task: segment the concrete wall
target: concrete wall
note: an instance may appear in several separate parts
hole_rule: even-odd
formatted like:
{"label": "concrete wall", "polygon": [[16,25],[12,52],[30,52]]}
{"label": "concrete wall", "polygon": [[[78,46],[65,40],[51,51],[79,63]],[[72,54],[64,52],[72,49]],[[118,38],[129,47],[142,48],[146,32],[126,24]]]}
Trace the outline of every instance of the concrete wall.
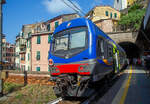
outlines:
{"label": "concrete wall", "polygon": [[137,37],[136,34],[138,33],[126,32],[118,32],[114,33],[107,33],[109,37],[111,37],[116,43],[125,42],[130,42],[135,43]]}

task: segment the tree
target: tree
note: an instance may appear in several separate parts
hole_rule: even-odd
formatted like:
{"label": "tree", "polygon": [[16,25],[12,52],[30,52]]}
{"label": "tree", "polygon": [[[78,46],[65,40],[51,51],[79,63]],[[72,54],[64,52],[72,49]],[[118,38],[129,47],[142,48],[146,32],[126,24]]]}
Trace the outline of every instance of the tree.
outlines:
{"label": "tree", "polygon": [[122,27],[126,27],[123,29],[131,29],[132,31],[136,31],[140,28],[142,20],[146,10],[147,9],[143,8],[144,7],[140,4],[135,3],[135,4],[132,5],[128,10],[128,14],[121,15],[121,20],[120,18],[119,25]]}

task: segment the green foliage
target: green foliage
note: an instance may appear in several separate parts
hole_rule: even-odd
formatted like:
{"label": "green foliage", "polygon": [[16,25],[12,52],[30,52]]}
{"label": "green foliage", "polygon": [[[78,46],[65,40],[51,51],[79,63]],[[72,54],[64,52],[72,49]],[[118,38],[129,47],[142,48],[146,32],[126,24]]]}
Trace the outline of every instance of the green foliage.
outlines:
{"label": "green foliage", "polygon": [[10,93],[18,89],[23,86],[22,84],[18,84],[5,82],[4,85],[4,89],[3,89],[5,94],[8,93]]}
{"label": "green foliage", "polygon": [[119,22],[119,26],[120,24],[121,26],[126,28],[127,29],[132,29],[130,30],[135,31],[139,29],[142,21],[143,17],[145,14],[146,9],[144,8],[139,4],[135,3],[135,4],[131,6],[128,10],[128,14],[122,15],[121,14],[121,18]]}
{"label": "green foliage", "polygon": [[19,99],[23,97],[23,94],[22,93],[18,93],[15,97],[17,98],[15,99]]}
{"label": "green foliage", "polygon": [[[6,99],[0,101],[0,104],[46,104],[50,101],[56,99],[56,97],[53,90],[53,87],[48,85],[41,85],[36,84],[32,85],[27,85],[23,87],[19,88],[21,89],[17,88],[18,90],[13,91],[13,93]],[[10,86],[16,86],[16,84],[12,83],[5,83],[5,87],[6,85],[8,89],[8,86],[10,90]],[[6,87],[5,88],[6,90]]]}
{"label": "green foliage", "polygon": [[138,3],[135,3],[135,4],[131,6],[128,10],[128,12],[132,12],[138,9],[141,9],[142,7],[143,6]]}

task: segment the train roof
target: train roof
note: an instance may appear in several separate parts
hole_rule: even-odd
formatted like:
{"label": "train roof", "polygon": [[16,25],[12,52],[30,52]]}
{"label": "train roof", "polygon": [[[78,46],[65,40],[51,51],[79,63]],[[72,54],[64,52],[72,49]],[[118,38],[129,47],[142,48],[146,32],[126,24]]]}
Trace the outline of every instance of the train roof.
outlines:
{"label": "train roof", "polygon": [[90,26],[92,24],[95,28],[96,31],[100,32],[101,35],[107,39],[111,40],[111,42],[112,40],[114,44],[115,42],[113,40],[100,29],[90,20],[86,18],[82,17],[83,18],[76,18],[66,22],[64,22],[57,27],[54,32],[54,34],[55,34],[61,31],[75,27],[78,27],[87,26],[87,22],[89,22]]}
{"label": "train roof", "polygon": [[104,37],[109,40],[116,45],[117,48],[123,51],[123,49],[117,44],[106,34],[100,29],[90,20],[86,18],[82,18],[84,17],[80,18],[76,18],[69,21],[64,22],[57,27],[54,32],[54,34],[55,34],[61,31],[75,27],[78,27],[87,26],[87,22],[89,22],[89,24],[93,24],[93,26],[94,26],[96,31],[98,32]]}
{"label": "train roof", "polygon": [[64,22],[57,27],[54,32],[54,34],[58,32],[62,31],[66,29],[69,29],[75,27],[87,26],[86,20],[87,21],[89,20],[85,18],[75,18],[77,19],[73,19],[69,21]]}

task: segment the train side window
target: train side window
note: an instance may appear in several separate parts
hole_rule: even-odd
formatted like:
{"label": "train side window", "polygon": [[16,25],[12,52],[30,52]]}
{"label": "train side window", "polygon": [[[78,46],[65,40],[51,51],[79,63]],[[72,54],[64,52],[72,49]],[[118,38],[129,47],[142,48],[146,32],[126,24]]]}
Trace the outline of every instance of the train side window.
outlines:
{"label": "train side window", "polygon": [[97,56],[101,56],[99,57],[104,58],[104,40],[99,38],[97,41]]}

